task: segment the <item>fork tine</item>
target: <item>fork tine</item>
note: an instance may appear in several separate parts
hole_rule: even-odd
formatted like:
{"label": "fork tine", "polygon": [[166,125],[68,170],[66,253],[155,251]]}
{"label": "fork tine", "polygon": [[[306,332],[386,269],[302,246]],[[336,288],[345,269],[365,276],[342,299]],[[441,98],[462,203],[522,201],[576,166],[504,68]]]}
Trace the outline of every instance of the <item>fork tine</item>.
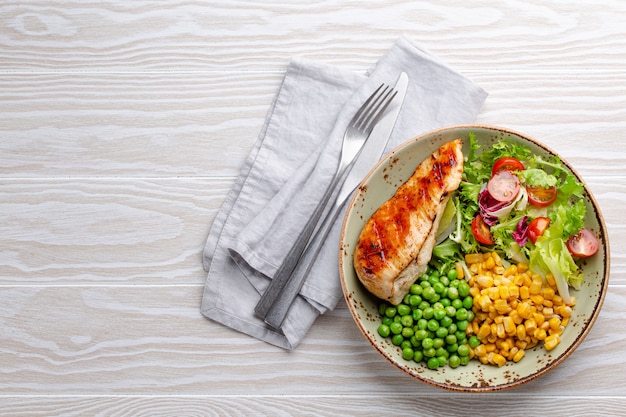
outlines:
{"label": "fork tine", "polygon": [[362,130],[368,134],[372,131],[374,127],[384,112],[389,105],[397,94],[397,92],[393,89],[389,89],[389,90],[372,109],[368,112],[367,117],[362,120],[358,127],[358,128]]}
{"label": "fork tine", "polygon": [[357,112],[351,122],[351,125],[355,126],[358,129],[369,116],[372,112],[379,104],[384,97],[389,94],[390,87],[382,83],[378,88],[366,101]]}

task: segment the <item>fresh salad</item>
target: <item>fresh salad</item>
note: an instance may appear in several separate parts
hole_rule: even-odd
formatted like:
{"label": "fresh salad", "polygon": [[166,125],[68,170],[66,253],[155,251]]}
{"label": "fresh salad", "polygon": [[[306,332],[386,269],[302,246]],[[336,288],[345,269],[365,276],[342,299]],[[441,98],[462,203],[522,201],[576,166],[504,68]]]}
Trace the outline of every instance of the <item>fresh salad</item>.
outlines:
{"label": "fresh salad", "polygon": [[554,276],[559,293],[567,303],[570,299],[569,287],[579,289],[584,279],[579,260],[594,255],[598,249],[599,243],[593,233],[585,227],[586,208],[583,198],[583,186],[557,157],[545,158],[532,152],[527,146],[503,141],[496,142],[490,149],[482,149],[473,135],[469,134],[470,149],[465,161],[463,179],[459,188],[449,202],[441,222],[439,243],[433,251],[434,257],[443,260],[463,260],[463,254],[490,251],[496,251],[505,259],[519,263],[527,263],[532,271],[545,276],[550,273]]}

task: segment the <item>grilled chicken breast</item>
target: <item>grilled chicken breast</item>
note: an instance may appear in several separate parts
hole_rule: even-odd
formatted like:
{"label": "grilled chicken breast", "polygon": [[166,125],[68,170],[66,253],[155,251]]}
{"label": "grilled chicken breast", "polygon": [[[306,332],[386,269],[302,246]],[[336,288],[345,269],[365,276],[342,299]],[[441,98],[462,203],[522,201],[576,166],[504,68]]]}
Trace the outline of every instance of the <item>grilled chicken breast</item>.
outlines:
{"label": "grilled chicken breast", "polygon": [[354,255],[354,266],[358,277],[365,287],[376,296],[395,305],[399,304],[408,292],[410,287],[426,269],[431,257],[439,221],[449,197],[459,186],[463,169],[462,141],[458,139],[444,144],[418,166],[412,175],[397,191],[394,196],[383,204],[363,226]]}

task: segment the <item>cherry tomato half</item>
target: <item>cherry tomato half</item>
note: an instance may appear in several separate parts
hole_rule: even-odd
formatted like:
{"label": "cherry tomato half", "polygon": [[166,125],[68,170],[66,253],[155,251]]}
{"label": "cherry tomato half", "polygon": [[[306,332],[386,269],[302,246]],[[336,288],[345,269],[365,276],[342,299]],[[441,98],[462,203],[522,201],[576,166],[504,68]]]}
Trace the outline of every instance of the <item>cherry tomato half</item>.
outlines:
{"label": "cherry tomato half", "polygon": [[471,226],[472,232],[476,240],[480,243],[486,245],[491,245],[495,243],[491,235],[490,229],[488,225],[484,221],[480,214],[473,219]]}
{"label": "cherry tomato half", "polygon": [[546,187],[548,188],[537,186],[531,186],[527,185],[526,188],[528,195],[528,199],[529,203],[535,206],[540,208],[549,206],[556,200],[557,196],[557,190],[556,186]]}
{"label": "cherry tomato half", "polygon": [[588,229],[582,228],[577,234],[573,235],[568,239],[567,244],[568,249],[572,255],[581,258],[585,258],[594,255],[598,251],[599,243],[594,234]]}
{"label": "cherry tomato half", "polygon": [[537,240],[541,235],[542,236],[545,231],[550,225],[550,218],[540,216],[535,218],[529,223],[528,230],[528,236],[530,240],[535,244]]}
{"label": "cherry tomato half", "polygon": [[499,172],[503,170],[512,171],[519,171],[524,170],[524,166],[522,162],[517,159],[513,157],[510,157],[502,157],[497,160],[494,164],[492,170],[492,176]]}
{"label": "cherry tomato half", "polygon": [[489,181],[487,185],[487,188],[491,196],[498,201],[508,203],[516,198],[520,189],[520,180],[516,175],[509,171],[505,170],[501,170],[494,175]]}

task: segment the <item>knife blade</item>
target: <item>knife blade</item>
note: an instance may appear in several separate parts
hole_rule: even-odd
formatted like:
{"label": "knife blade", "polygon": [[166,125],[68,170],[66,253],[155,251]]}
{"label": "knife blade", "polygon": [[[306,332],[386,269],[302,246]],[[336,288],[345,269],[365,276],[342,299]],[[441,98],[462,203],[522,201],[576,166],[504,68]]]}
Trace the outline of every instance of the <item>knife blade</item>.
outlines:
{"label": "knife blade", "polygon": [[367,173],[380,159],[385,149],[393,131],[405,97],[408,84],[408,75],[403,72],[399,76],[395,86],[397,93],[396,97],[385,114],[377,124],[353,165],[347,173],[333,205],[325,217],[324,221],[315,232],[292,274],[291,278],[283,288],[265,316],[264,321],[271,327],[276,329],[280,328],[293,302],[300,291],[328,234],[332,228],[338,215],[341,211],[346,201]]}

